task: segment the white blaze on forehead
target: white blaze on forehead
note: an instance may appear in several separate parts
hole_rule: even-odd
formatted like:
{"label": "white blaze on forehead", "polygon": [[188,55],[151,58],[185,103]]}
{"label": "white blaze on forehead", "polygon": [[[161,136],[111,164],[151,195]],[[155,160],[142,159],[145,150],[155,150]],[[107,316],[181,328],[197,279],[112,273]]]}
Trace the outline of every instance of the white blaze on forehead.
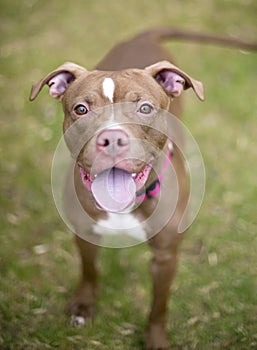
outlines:
{"label": "white blaze on forehead", "polygon": [[112,104],[113,102],[114,93],[115,89],[115,85],[113,79],[109,78],[105,78],[102,84],[103,92],[104,96],[108,98],[109,99]]}

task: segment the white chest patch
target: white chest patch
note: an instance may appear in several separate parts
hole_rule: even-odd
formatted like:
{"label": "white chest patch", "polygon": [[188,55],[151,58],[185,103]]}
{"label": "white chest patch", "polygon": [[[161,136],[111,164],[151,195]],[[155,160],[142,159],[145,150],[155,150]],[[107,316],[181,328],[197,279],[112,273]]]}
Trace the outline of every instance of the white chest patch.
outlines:
{"label": "white chest patch", "polygon": [[105,78],[102,84],[103,94],[103,95],[109,99],[112,104],[113,102],[115,88],[115,85],[113,79],[109,78]]}
{"label": "white chest patch", "polygon": [[105,220],[101,220],[96,223],[93,227],[94,233],[104,235],[120,235],[125,234],[129,236],[133,237],[141,241],[145,241],[147,237],[146,238],[146,233],[143,226],[139,221],[139,220],[132,215],[128,213],[124,214],[112,213],[108,213],[108,218]]}

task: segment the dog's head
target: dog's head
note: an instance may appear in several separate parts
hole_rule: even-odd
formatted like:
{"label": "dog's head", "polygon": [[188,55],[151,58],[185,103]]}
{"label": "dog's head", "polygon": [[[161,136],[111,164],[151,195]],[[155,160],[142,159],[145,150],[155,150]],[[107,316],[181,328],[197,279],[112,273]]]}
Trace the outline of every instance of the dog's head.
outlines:
{"label": "dog's head", "polygon": [[[49,92],[52,97],[62,102],[64,113],[64,134],[74,125],[80,126],[76,129],[80,136],[82,131],[85,141],[76,156],[82,180],[87,189],[92,191],[97,199],[99,205],[106,209],[105,200],[101,201],[101,197],[107,182],[109,191],[119,204],[110,204],[110,210],[119,211],[130,205],[136,192],[149,181],[152,168],[158,161],[158,152],[164,149],[167,144],[167,136],[159,131],[162,123],[161,129],[165,131],[165,119],[161,118],[159,112],[163,110],[169,110],[173,99],[179,96],[184,89],[192,88],[198,97],[203,100],[203,88],[201,83],[193,79],[174,65],[166,61],[162,61],[143,69],[129,69],[122,71],[88,71],[84,68],[73,63],[66,63],[50,73],[40,81],[34,84],[31,91],[30,100],[34,100],[46,83],[49,87]],[[75,135],[66,139],[68,146],[73,154],[77,136]]]}

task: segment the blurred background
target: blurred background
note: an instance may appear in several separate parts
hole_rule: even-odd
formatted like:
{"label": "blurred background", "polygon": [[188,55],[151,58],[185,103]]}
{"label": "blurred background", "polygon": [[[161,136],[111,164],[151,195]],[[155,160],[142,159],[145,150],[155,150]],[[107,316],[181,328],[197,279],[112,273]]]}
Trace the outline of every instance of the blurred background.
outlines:
{"label": "blurred background", "polygon": [[[151,285],[147,266],[152,255],[144,244],[131,249],[103,249],[99,263],[102,275],[100,282],[101,291],[99,296],[98,311],[94,324],[85,329],[77,329],[70,326],[64,307],[75,288],[78,276],[78,259],[71,234],[60,219],[54,205],[51,190],[51,161],[62,131],[62,106],[49,97],[46,88],[34,103],[27,102],[31,84],[68,59],[91,70],[113,45],[149,28],[168,26],[224,35],[257,42],[257,2],[253,0],[134,0],[128,1],[80,0],[74,1],[0,0],[1,51],[0,56],[1,71],[0,76],[1,99],[0,132],[0,201],[1,205],[0,238],[0,348],[4,350],[79,349],[141,349],[146,316],[150,299]],[[190,91],[185,94],[184,121],[199,144],[205,162],[207,181],[205,199],[197,219],[190,229],[183,244],[178,274],[174,283],[170,303],[169,334],[173,349],[249,349],[257,347],[256,247],[257,219],[256,211],[257,193],[256,176],[257,170],[256,121],[257,101],[256,97],[257,53],[190,43],[166,42],[165,46],[171,51],[177,65],[205,85],[206,101],[201,104]]]}

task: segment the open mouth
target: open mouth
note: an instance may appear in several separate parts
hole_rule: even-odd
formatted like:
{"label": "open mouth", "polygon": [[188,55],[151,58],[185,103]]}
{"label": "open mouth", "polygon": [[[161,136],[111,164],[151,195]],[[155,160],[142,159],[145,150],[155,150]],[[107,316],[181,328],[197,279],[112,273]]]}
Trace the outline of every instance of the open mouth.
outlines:
{"label": "open mouth", "polygon": [[130,173],[125,170],[115,167],[110,168],[103,171],[96,175],[92,178],[81,166],[79,168],[82,181],[85,187],[91,191],[98,205],[104,210],[112,212],[120,212],[134,204],[136,196],[136,192],[140,190],[145,184],[152,168],[152,164],[147,164],[143,170],[138,173]]}

